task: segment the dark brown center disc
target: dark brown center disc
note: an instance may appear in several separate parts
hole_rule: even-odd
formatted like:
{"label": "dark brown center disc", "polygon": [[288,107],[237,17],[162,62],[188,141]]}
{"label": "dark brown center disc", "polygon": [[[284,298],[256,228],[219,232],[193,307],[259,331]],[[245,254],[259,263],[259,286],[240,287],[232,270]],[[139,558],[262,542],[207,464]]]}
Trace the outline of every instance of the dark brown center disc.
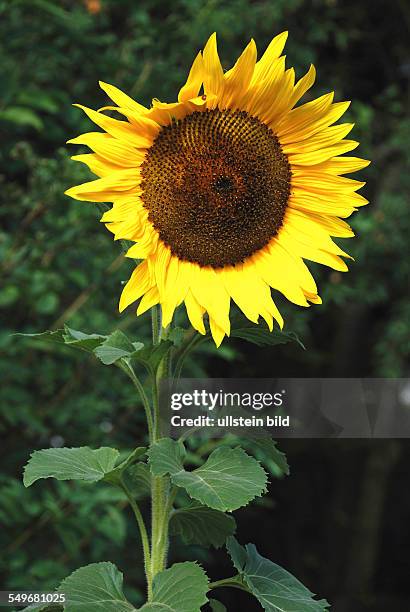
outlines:
{"label": "dark brown center disc", "polygon": [[181,120],[162,128],[150,149],[142,166],[142,185],[144,206],[149,210],[149,218],[162,240],[179,259],[217,268],[241,262],[267,244],[278,231],[282,223],[290,191],[290,166],[277,138],[267,126],[244,111],[215,109],[202,112],[195,112]]}

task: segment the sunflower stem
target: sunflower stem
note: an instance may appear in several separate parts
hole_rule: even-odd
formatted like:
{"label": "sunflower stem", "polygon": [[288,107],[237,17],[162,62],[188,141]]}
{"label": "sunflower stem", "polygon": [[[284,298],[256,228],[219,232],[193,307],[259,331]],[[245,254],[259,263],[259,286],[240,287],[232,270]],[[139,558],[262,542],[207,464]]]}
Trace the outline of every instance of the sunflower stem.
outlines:
{"label": "sunflower stem", "polygon": [[149,540],[144,520],[138,505],[132,495],[130,491],[122,480],[121,486],[128,499],[130,505],[134,513],[140,532],[143,550],[144,562],[144,566],[147,582],[148,599],[152,599],[152,588],[151,565],[150,549]]}
{"label": "sunflower stem", "polygon": [[[156,574],[166,568],[166,560],[168,549],[168,529],[170,514],[172,510],[174,494],[170,492],[170,481],[168,476],[161,477],[153,476],[151,480],[151,494],[152,528],[151,536],[150,573],[152,581]],[[155,443],[161,436],[160,428],[159,407],[159,387],[161,380],[169,375],[169,358],[166,356],[160,363],[156,374],[152,381],[152,394],[154,421],[153,433],[151,443]],[[156,345],[167,338],[169,332],[169,328],[162,328],[160,308],[156,306],[152,310],[152,320],[153,344]]]}

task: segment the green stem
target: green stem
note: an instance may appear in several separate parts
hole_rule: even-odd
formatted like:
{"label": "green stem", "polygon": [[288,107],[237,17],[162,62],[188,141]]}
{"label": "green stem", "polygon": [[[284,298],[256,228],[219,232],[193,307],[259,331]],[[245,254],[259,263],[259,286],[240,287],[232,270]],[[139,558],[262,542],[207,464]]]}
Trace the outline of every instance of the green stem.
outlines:
{"label": "green stem", "polygon": [[[153,579],[157,573],[165,569],[168,549],[168,531],[169,519],[172,508],[172,498],[170,492],[170,480],[168,476],[160,477],[152,476],[151,483],[152,530],[151,537],[151,578]],[[165,357],[159,366],[155,377],[152,382],[152,393],[154,422],[151,443],[155,443],[160,438],[159,399],[158,389],[162,378],[168,377],[169,369],[169,360]],[[161,329],[161,319],[158,307],[152,308],[152,320],[153,344],[157,346],[162,340],[167,338],[168,329]]]}
{"label": "green stem", "polygon": [[126,495],[133,511],[139,528],[142,543],[144,559],[144,567],[147,580],[148,592],[148,598],[152,598],[152,586],[151,565],[151,561],[149,540],[144,520],[138,505],[132,495],[130,491],[123,481],[121,484],[122,489]]}
{"label": "green stem", "polygon": [[191,334],[186,343],[182,348],[177,360],[174,372],[174,378],[178,381],[180,377],[184,362],[186,358],[192,350],[202,342],[208,339],[206,337],[199,335],[193,328]]}
{"label": "green stem", "polygon": [[150,403],[143,386],[131,366],[127,366],[122,364],[120,367],[129,377],[138,391],[143,405],[146,416],[148,428],[148,432],[150,441],[152,440],[154,427],[154,423],[151,411]]}
{"label": "green stem", "polygon": [[238,575],[224,579],[209,583],[209,591],[217,588],[226,587],[237,588],[249,592],[249,590],[243,582],[239,574]]}
{"label": "green stem", "polygon": [[161,337],[161,313],[160,306],[157,305],[152,307],[151,311],[152,331],[152,336],[153,344],[155,345],[159,344]]}

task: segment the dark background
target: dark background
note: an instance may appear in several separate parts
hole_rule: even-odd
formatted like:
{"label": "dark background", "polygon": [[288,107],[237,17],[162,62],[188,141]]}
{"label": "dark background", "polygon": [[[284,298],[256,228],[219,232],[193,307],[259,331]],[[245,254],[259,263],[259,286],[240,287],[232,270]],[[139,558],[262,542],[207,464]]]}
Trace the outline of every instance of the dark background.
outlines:
{"label": "dark background", "polygon": [[[297,344],[263,349],[238,341],[226,341],[217,353],[209,343],[187,368],[187,375],[247,377],[292,376],[368,376],[395,377],[408,376],[409,322],[409,186],[410,96],[409,5],[404,1],[304,0],[246,1],[153,0],[0,1],[0,304],[2,323],[0,342],[1,407],[0,542],[0,583],[3,588],[52,588],[76,567],[100,560],[113,560],[124,573],[128,596],[136,603],[142,599],[142,568],[137,532],[122,497],[110,489],[44,481],[25,491],[21,481],[22,469],[32,450],[51,446],[110,445],[123,449],[134,447],[143,435],[141,409],[121,372],[106,370],[91,358],[48,345],[35,347],[9,334],[15,331],[37,332],[67,323],[82,331],[107,333],[119,325],[138,340],[149,336],[148,314],[137,320],[131,312],[119,317],[117,306],[122,281],[128,278],[131,266],[99,221],[100,213],[94,204],[75,202],[62,195],[65,189],[90,177],[84,169],[70,160],[66,139],[93,128],[72,102],[98,108],[108,102],[98,86],[99,79],[115,84],[146,105],[154,97],[173,102],[196,53],[215,29],[218,33],[220,53],[225,67],[229,67],[252,36],[261,51],[275,34],[290,29],[286,55],[300,78],[314,61],[319,73],[312,97],[334,89],[338,100],[353,100],[346,121],[356,121],[353,137],[363,142],[358,154],[374,162],[359,176],[368,182],[362,193],[372,202],[351,220],[358,238],[343,244],[356,260],[347,275],[309,264],[318,282],[324,305],[302,309],[278,299],[288,330],[296,331],[308,348],[304,352]],[[262,553],[285,566],[313,590],[333,603],[335,612],[410,610],[408,589],[410,532],[409,444],[404,441],[290,440],[279,443],[291,463],[291,477],[273,481],[268,498],[237,513],[239,541],[254,541]],[[223,553],[176,547],[172,560],[199,558],[213,579],[232,573]],[[258,605],[244,594],[226,590],[219,593],[230,610],[258,610]]]}

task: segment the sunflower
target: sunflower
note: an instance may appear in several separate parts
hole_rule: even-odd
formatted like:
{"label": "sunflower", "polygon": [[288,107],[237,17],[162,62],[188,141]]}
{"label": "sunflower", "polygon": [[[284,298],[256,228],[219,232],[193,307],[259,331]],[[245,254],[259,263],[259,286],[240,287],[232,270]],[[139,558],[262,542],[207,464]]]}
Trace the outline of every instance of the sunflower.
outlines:
{"label": "sunflower", "polygon": [[[342,155],[358,147],[358,142],[346,138],[354,125],[350,123],[335,124],[348,108],[349,102],[334,102],[334,92],[298,105],[299,101],[314,83],[316,70],[312,65],[305,76],[296,82],[294,69],[286,69],[282,53],[287,37],[286,31],[274,38],[258,62],[255,42],[251,40],[233,67],[225,73],[218,57],[216,35],[211,36],[202,52],[198,53],[176,103],[166,103],[153,99],[151,109],[139,104],[114,86],[101,82],[100,86],[115,104],[96,111],[77,104],[103,132],[88,132],[68,142],[88,146],[94,152],[72,158],[85,163],[100,178],[69,189],[66,193],[77,200],[114,203],[101,219],[116,238],[135,242],[127,252],[128,257],[144,261],[137,265],[122,292],[119,307],[121,312],[141,297],[136,314],[140,314],[157,304],[161,305],[163,327],[169,326],[177,307],[184,302],[190,322],[198,332],[205,334],[204,313],[208,315],[211,332],[217,346],[230,331],[230,301],[234,301],[250,321],[257,323],[262,316],[271,331],[275,319],[282,329],[283,319],[272,298],[271,289],[279,291],[290,301],[300,306],[321,303],[316,284],[304,261],[308,259],[339,271],[348,270],[343,257],[349,257],[331,238],[354,236],[344,219],[368,201],[356,192],[365,183],[341,176],[365,168],[370,161]],[[119,113],[121,120],[105,114],[107,110]]]}

